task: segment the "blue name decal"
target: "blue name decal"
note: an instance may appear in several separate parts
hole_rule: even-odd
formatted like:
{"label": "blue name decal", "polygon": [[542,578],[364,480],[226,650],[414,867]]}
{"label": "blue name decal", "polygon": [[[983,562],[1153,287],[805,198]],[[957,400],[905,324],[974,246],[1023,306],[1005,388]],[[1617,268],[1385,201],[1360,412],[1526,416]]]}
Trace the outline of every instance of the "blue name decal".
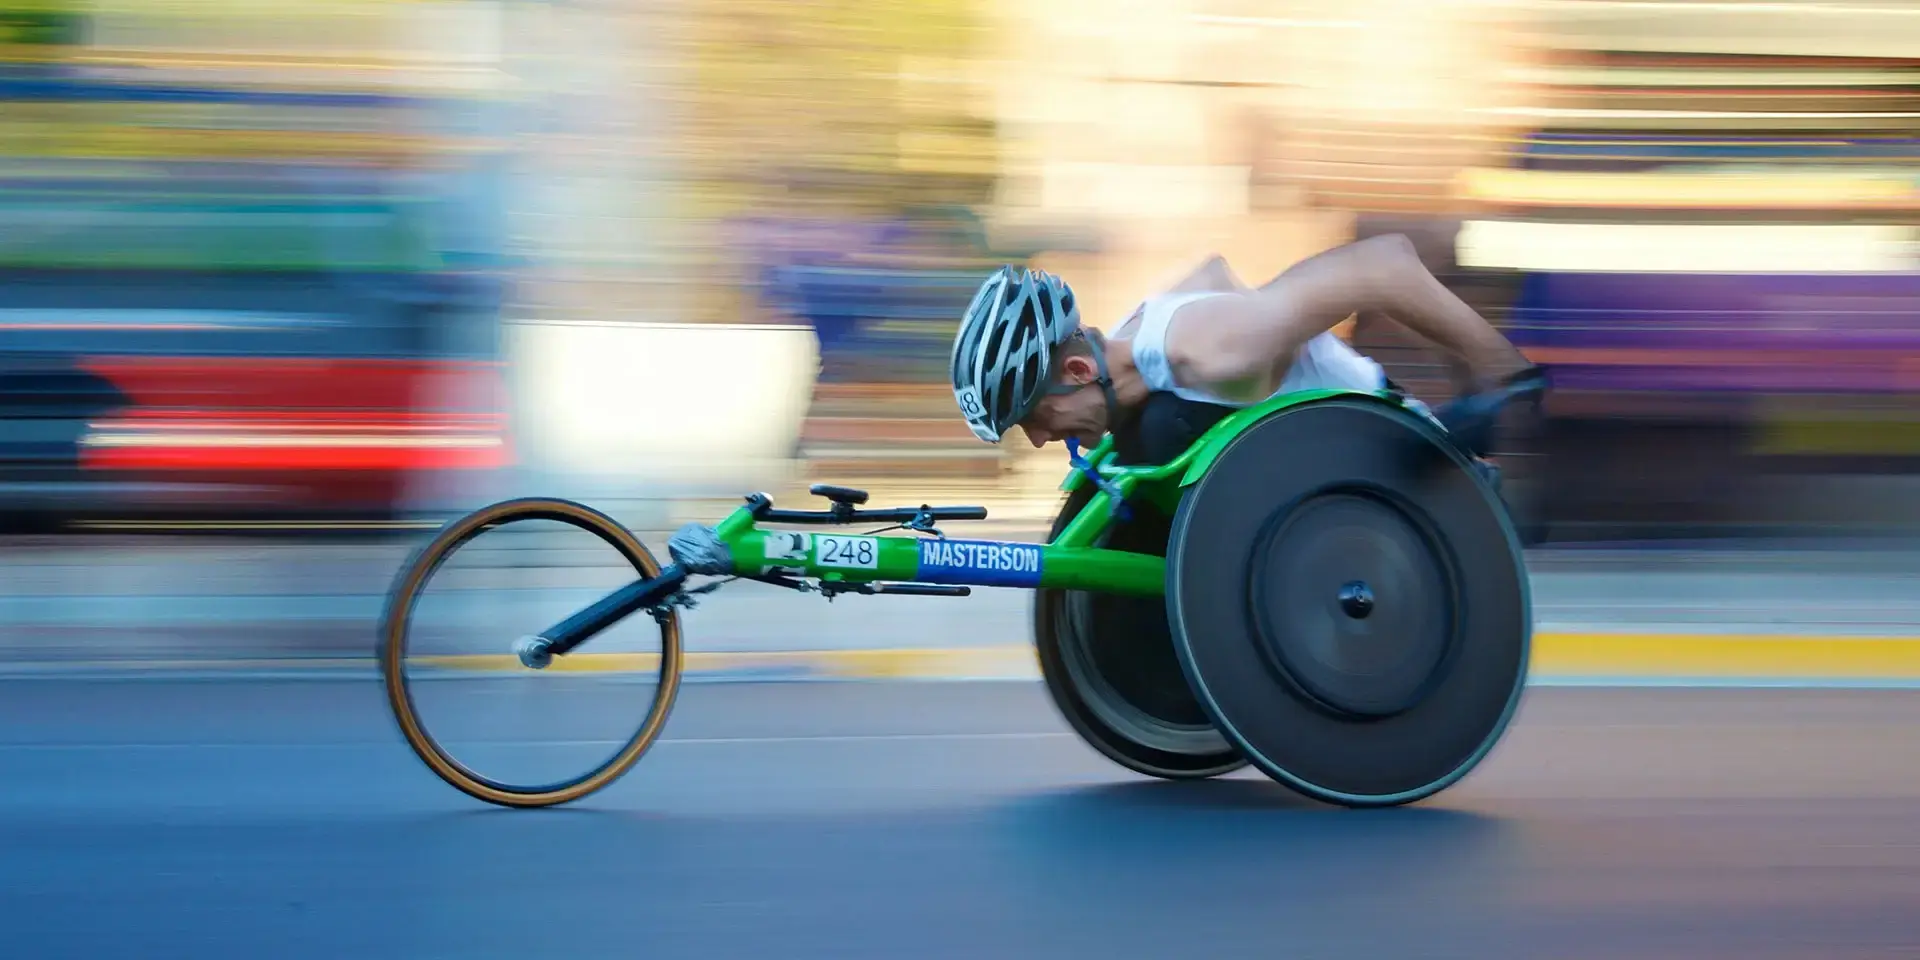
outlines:
{"label": "blue name decal", "polygon": [[917,579],[923,582],[1026,587],[1039,586],[1041,579],[1043,549],[1037,544],[925,539],[920,542]]}

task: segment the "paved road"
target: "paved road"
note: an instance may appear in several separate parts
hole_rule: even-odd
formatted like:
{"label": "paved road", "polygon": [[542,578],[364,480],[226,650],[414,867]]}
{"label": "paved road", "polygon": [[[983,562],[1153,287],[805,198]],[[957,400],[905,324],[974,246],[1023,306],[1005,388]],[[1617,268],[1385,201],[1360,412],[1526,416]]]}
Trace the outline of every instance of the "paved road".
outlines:
{"label": "paved road", "polygon": [[[122,540],[50,542],[0,551],[0,661],[108,658],[366,656],[385,590],[406,554],[406,544],[127,538]],[[1920,595],[1912,589],[1920,550],[1855,548],[1825,550],[1547,550],[1530,557],[1537,626],[1541,631],[1920,636]],[[822,648],[1016,646],[1029,642],[1030,596],[1024,591],[985,589],[966,599],[847,597],[832,602],[749,582],[727,586],[686,616],[687,644],[694,651],[760,651]],[[632,573],[607,566],[605,550],[513,545],[505,534],[455,558],[464,569],[435,579],[434,598],[468,598],[422,618],[443,625],[456,613],[500,627],[498,644],[547,626],[622,583]]]}
{"label": "paved road", "polygon": [[[1033,684],[718,684],[687,687],[667,739],[623,782],[568,809],[508,812],[472,802],[433,779],[400,742],[374,684],[363,681],[108,681],[77,679],[0,683],[0,955],[16,958],[285,958],[685,957],[880,958],[1240,957],[1883,958],[1920,956],[1920,693],[1891,691],[1535,690],[1505,745],[1466,783],[1421,807],[1363,813],[1314,807],[1253,776],[1193,786],[1140,781],[1073,741]],[[539,737],[495,728],[496,750],[535,756],[581,731],[557,728]],[[572,701],[565,719],[583,725],[627,703],[608,688]],[[497,698],[478,692],[447,707],[476,723],[499,714]]]}

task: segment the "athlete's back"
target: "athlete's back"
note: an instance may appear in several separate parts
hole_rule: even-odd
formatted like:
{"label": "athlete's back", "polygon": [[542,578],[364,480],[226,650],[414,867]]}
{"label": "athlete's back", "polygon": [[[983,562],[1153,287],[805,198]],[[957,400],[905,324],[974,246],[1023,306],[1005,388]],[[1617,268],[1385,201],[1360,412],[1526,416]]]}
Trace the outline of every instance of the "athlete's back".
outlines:
{"label": "athlete's back", "polygon": [[1379,390],[1386,382],[1383,368],[1328,330],[1309,339],[1294,355],[1286,370],[1275,370],[1266,382],[1246,384],[1178,384],[1165,354],[1168,332],[1177,318],[1181,324],[1194,322],[1189,315],[1175,318],[1181,307],[1198,300],[1234,294],[1222,291],[1194,291],[1156,295],[1145,300],[1130,319],[1117,330],[1114,337],[1131,343],[1133,362],[1151,392],[1170,392],[1187,400],[1233,406],[1251,405],[1278,393],[1315,389]]}

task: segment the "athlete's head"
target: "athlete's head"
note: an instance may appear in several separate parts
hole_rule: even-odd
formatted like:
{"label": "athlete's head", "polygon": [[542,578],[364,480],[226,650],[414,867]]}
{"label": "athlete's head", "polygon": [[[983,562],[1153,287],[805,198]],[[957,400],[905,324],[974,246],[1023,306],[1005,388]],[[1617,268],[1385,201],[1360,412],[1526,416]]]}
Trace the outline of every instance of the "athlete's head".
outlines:
{"label": "athlete's head", "polygon": [[1103,357],[1090,332],[1081,328],[1073,292],[1063,280],[1048,273],[1004,266],[983,282],[964,315],[954,342],[950,370],[957,401],[972,431],[983,440],[996,443],[1017,424],[1036,446],[1072,436],[1088,447],[1097,443],[1106,430],[1109,399],[1081,389],[1097,383],[1110,393]]}

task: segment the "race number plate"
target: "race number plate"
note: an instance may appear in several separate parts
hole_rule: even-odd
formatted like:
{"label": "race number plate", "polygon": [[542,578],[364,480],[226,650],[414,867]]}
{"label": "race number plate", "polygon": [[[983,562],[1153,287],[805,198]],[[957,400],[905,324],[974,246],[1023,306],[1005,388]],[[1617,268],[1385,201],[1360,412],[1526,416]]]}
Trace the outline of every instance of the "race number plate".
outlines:
{"label": "race number plate", "polygon": [[862,536],[814,535],[815,565],[821,567],[868,569],[877,568],[880,549],[879,538]]}
{"label": "race number plate", "polygon": [[936,539],[923,539],[919,544],[917,580],[930,583],[953,583],[994,586],[1035,587],[1041,583],[1042,549],[1038,544]]}

